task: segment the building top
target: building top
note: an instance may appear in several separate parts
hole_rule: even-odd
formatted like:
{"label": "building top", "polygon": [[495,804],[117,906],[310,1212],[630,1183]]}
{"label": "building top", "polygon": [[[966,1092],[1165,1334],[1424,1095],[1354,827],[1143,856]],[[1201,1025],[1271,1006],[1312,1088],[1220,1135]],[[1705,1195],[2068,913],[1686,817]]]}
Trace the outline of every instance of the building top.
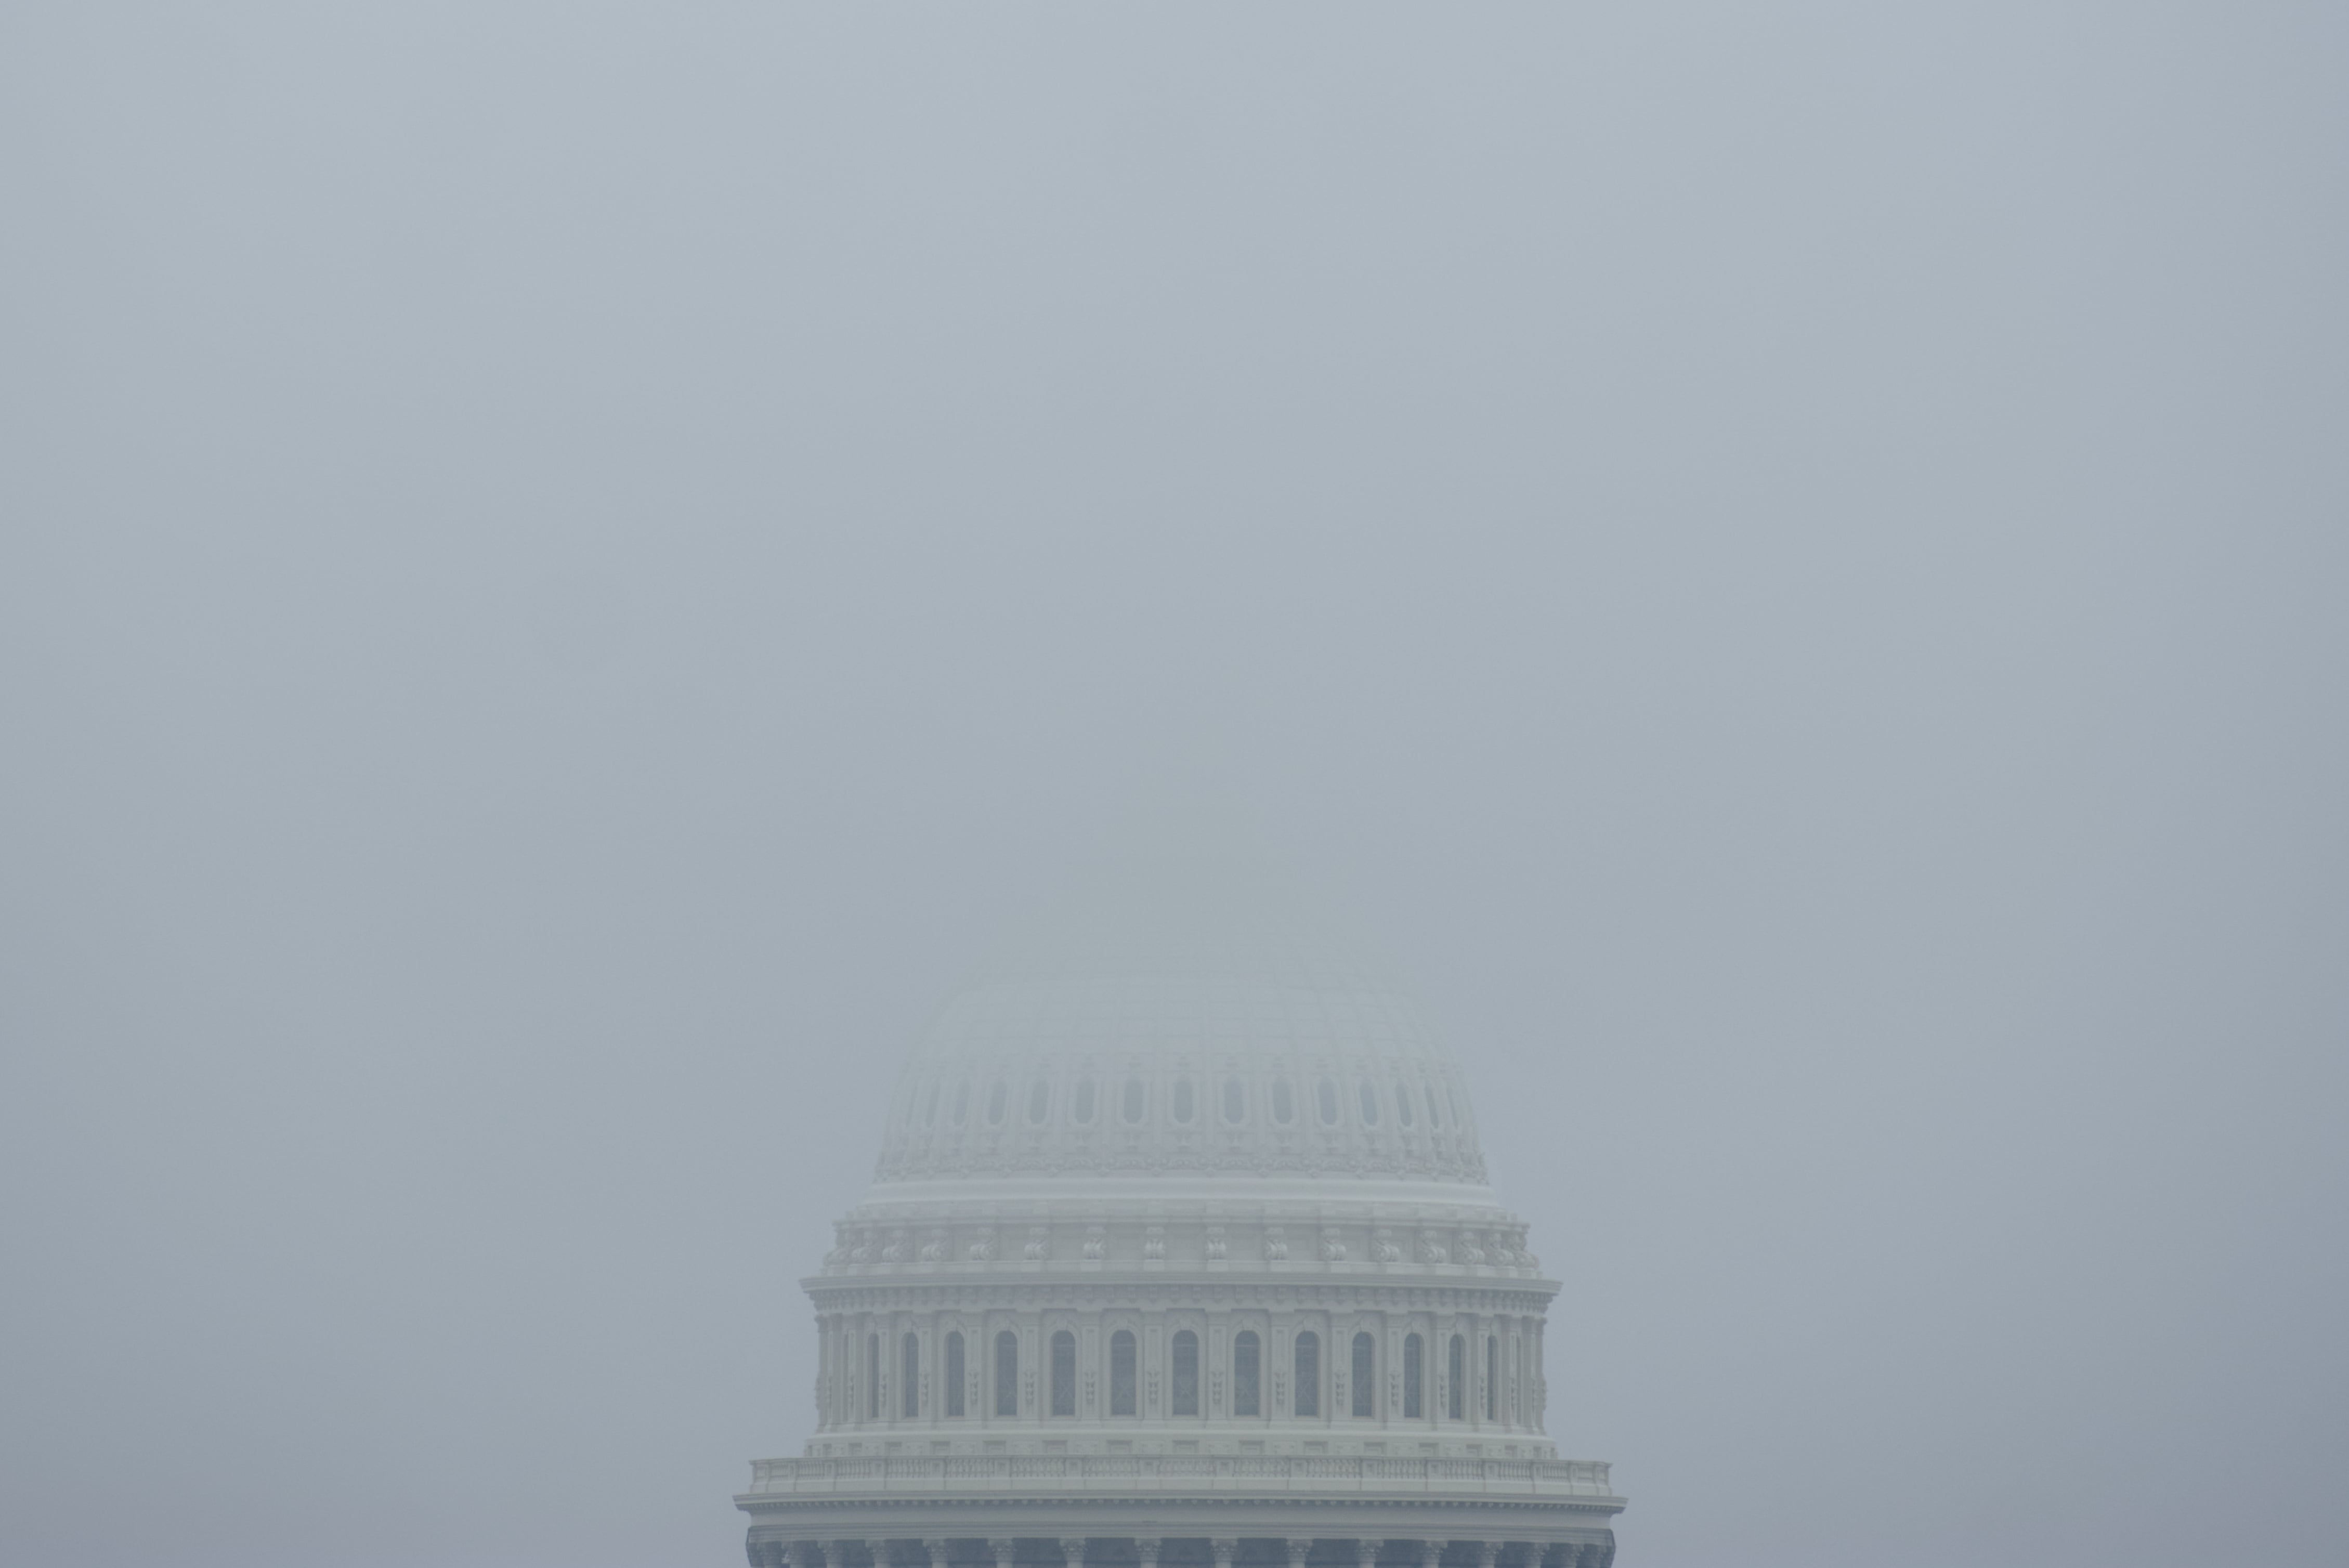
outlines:
{"label": "building top", "polygon": [[1309,1178],[1425,1187],[1434,1201],[1485,1195],[1486,1174],[1464,1081],[1433,1030],[1393,983],[1359,956],[1289,944],[1101,941],[988,971],[951,999],[915,1052],[892,1098],[873,1198],[883,1201],[941,1182],[968,1196],[1140,1178],[1193,1185],[1202,1180]]}

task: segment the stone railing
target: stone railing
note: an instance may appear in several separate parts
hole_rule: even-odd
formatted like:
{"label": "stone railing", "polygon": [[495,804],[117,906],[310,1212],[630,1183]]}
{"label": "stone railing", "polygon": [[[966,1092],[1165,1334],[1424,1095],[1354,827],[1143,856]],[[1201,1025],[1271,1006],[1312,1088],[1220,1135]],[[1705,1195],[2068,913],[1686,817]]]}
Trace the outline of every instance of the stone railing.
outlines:
{"label": "stone railing", "polygon": [[1056,1455],[872,1456],[753,1460],[752,1496],[924,1498],[927,1497],[1066,1495],[1071,1491],[1204,1495],[1326,1493],[1610,1498],[1609,1465],[1604,1461],[1423,1457],[1187,1454],[1164,1455]]}

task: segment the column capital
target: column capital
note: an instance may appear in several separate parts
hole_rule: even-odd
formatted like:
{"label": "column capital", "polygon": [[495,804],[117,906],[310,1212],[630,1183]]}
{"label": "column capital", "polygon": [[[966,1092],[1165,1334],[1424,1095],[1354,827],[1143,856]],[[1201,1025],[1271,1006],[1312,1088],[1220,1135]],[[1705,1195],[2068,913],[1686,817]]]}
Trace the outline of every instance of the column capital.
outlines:
{"label": "column capital", "polygon": [[882,1538],[874,1538],[866,1542],[873,1558],[873,1568],[891,1568],[891,1556],[888,1540]]}
{"label": "column capital", "polygon": [[1311,1538],[1288,1538],[1284,1542],[1291,1568],[1305,1568],[1313,1543]]}
{"label": "column capital", "polygon": [[932,1568],[947,1568],[949,1542],[944,1538],[926,1538],[923,1542],[929,1557]]}
{"label": "column capital", "polygon": [[1011,1568],[1016,1555],[1016,1539],[992,1538],[987,1542],[987,1545],[997,1564],[997,1568]]}
{"label": "column capital", "polygon": [[1505,1543],[1496,1540],[1483,1540],[1476,1542],[1478,1568],[1495,1568]]}
{"label": "column capital", "polygon": [[1080,1537],[1061,1538],[1059,1543],[1063,1553],[1068,1568],[1083,1568],[1087,1538]]}
{"label": "column capital", "polygon": [[1446,1542],[1442,1540],[1426,1540],[1420,1542],[1421,1550],[1420,1560],[1423,1568],[1439,1568]]}
{"label": "column capital", "polygon": [[1209,1543],[1216,1568],[1231,1568],[1239,1543],[1237,1538],[1211,1538]]}
{"label": "column capital", "polygon": [[1355,1543],[1357,1563],[1360,1568],[1375,1568],[1383,1542],[1382,1539],[1366,1538],[1358,1538]]}
{"label": "column capital", "polygon": [[1163,1542],[1160,1538],[1137,1538],[1133,1539],[1140,1568],[1156,1568]]}

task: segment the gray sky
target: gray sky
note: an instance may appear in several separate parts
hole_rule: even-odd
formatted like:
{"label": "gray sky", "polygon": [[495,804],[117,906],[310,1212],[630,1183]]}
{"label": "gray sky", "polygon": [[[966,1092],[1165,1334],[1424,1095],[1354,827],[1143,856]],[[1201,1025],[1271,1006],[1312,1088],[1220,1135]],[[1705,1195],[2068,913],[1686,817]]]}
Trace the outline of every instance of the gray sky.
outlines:
{"label": "gray sky", "polygon": [[886,1083],[930,1006],[1008,922],[1133,864],[1273,866],[1381,935],[1466,1061],[1506,1193],[1566,1284],[1551,1339],[1552,1429],[1568,1453],[1617,1461],[1625,1564],[2337,1564],[2349,1532],[2349,22],[2337,5],[898,7],[11,5],[0,23],[0,1561],[28,1564],[735,1564],[747,1459],[795,1450],[812,1417],[805,1274],[869,1173]]}

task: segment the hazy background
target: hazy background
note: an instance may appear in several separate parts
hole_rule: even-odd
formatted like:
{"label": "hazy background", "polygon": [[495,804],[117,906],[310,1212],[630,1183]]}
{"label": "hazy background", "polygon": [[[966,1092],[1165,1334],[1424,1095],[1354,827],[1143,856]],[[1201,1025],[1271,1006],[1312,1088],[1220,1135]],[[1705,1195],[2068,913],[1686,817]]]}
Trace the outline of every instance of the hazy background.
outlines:
{"label": "hazy background", "polygon": [[616,7],[567,5],[8,5],[0,34],[0,1559],[20,1564],[738,1564],[748,1459],[795,1450],[810,1422],[813,1346],[798,1286],[869,1174],[885,1085],[929,1007],[1007,919],[1132,865],[1271,865],[1381,934],[1466,1060],[1505,1191],[1566,1283],[1551,1334],[1552,1429],[1567,1453],[1616,1460],[1624,1564],[2338,1564],[2349,1531],[2349,16],[2338,5]]}

